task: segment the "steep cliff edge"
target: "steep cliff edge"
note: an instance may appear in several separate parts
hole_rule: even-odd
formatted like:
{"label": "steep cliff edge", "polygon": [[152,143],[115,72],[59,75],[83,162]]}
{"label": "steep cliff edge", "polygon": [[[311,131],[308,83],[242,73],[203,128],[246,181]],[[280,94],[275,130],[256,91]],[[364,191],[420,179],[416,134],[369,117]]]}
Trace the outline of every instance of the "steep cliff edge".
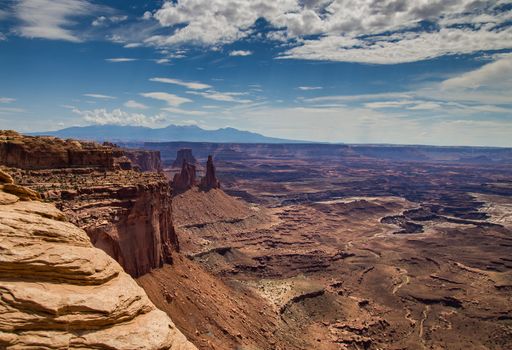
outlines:
{"label": "steep cliff edge", "polygon": [[151,303],[146,294],[122,269],[116,262],[101,250],[93,247],[86,233],[66,220],[66,216],[52,205],[36,201],[23,201],[24,197],[5,192],[4,187],[9,180],[0,177],[0,229],[0,341],[0,348],[11,349],[29,348],[46,349],[169,349],[186,350],[195,348],[175,326],[169,317]]}
{"label": "steep cliff edge", "polygon": [[179,149],[177,152],[176,158],[172,165],[172,167],[179,168],[181,167],[184,161],[185,161],[189,164],[194,165],[198,165],[198,163],[195,157],[193,156],[192,149],[188,148],[182,148],[184,149]]}
{"label": "steep cliff edge", "polygon": [[111,172],[104,172],[89,168],[53,170],[28,170],[10,168],[9,170],[18,183],[26,185],[39,191],[45,200],[55,202],[59,209],[66,213],[72,222],[86,231],[94,245],[103,250],[121,264],[127,273],[134,277],[141,276],[151,270],[172,262],[172,251],[179,251],[179,246],[172,222],[171,190],[167,181],[161,174],[148,172],[144,173],[130,170]]}
{"label": "steep cliff edge", "polygon": [[[150,271],[172,261],[172,251],[178,251],[179,247],[172,223],[171,204],[171,191],[168,181],[163,174],[154,172],[141,172],[133,169],[139,168],[146,170],[160,167],[158,152],[124,150],[111,143],[98,144],[72,140],[62,140],[57,138],[24,136],[12,131],[0,131],[0,164],[9,166],[8,171],[18,183],[40,193],[44,199],[53,202],[68,215],[71,221],[86,231],[94,245],[103,250],[120,263],[128,274],[134,277],[140,276]],[[129,157],[133,157],[133,163]]]}
{"label": "steep cliff edge", "polygon": [[129,168],[137,168],[142,171],[158,171],[162,170],[159,151],[128,149],[121,148],[114,144],[106,142],[102,144],[68,139],[64,140],[55,137],[33,136],[25,136],[11,130],[0,130],[0,164],[12,167],[27,169],[81,168],[85,167],[112,170],[118,165],[117,159],[125,158],[129,164]]}
{"label": "steep cliff edge", "polygon": [[162,166],[161,162],[160,153],[159,151],[154,151],[131,149],[122,149],[127,158],[134,164],[139,167],[140,171],[153,171],[157,172],[162,170]]}

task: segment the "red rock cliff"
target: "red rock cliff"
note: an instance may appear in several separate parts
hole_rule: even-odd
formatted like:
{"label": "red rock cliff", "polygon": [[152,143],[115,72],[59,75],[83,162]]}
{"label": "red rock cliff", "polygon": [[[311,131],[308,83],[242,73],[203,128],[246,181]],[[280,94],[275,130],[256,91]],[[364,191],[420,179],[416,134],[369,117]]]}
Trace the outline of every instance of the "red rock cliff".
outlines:
{"label": "red rock cliff", "polygon": [[173,179],[173,189],[177,192],[182,192],[187,190],[191,188],[196,185],[196,168],[194,165],[190,164],[185,160],[183,160],[182,167],[180,173],[176,174]]}
{"label": "red rock cliff", "polygon": [[64,140],[53,137],[37,137],[23,136],[13,131],[0,131],[0,163],[7,166],[28,169],[43,169],[77,167],[93,167],[107,169],[113,169],[114,159],[118,154],[111,148],[99,145],[95,143],[83,142],[72,140]]}
{"label": "red rock cliff", "polygon": [[[18,183],[39,191],[44,199],[56,202],[57,206],[66,213],[75,224],[86,231],[95,246],[102,249],[119,262],[130,275],[136,277],[172,261],[172,250],[179,251],[179,244],[172,225],[171,206],[171,190],[167,179],[162,173],[133,171],[129,166],[124,171],[119,168],[94,166],[68,167],[62,165],[51,168],[55,163],[54,156],[61,160],[67,159],[68,164],[99,164],[97,154],[108,154],[111,159],[117,159],[123,151],[114,146],[101,146],[97,144],[88,144],[87,153],[83,153],[82,157],[69,163],[70,150],[74,150],[82,144],[76,141],[33,137],[26,137],[13,133],[11,139],[0,141],[4,145],[0,163],[11,167],[9,171]],[[40,152],[46,154],[43,161],[36,156]]]}
{"label": "red rock cliff", "polygon": [[141,171],[152,171],[156,172],[162,170],[162,166],[161,162],[160,153],[159,151],[135,150],[129,149],[124,149],[123,151],[126,157],[128,157],[134,165],[138,166]]}
{"label": "red rock cliff", "polygon": [[195,158],[192,153],[192,149],[188,148],[178,149],[176,159],[173,163],[172,166],[176,168],[182,167],[183,161],[186,161],[188,164],[195,165],[197,164],[197,160]]}
{"label": "red rock cliff", "polygon": [[213,163],[213,159],[211,155],[209,155],[208,158],[206,168],[206,172],[205,176],[201,179],[200,187],[204,190],[215,189],[220,188],[220,182],[217,180],[216,176],[215,167]]}

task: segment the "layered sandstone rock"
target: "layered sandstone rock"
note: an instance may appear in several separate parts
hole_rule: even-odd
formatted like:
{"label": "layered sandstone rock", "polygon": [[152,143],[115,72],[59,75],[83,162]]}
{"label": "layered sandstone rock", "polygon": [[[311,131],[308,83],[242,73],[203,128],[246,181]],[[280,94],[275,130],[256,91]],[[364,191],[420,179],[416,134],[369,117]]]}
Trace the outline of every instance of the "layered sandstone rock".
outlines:
{"label": "layered sandstone rock", "polygon": [[6,131],[0,131],[0,163],[7,166],[25,169],[46,169],[69,168],[91,167],[112,170],[118,168],[125,170],[137,168],[142,171],[161,171],[162,169],[159,151],[151,151],[121,148],[114,144],[106,142],[102,144],[68,139],[64,140],[55,137],[25,136],[13,131]]}
{"label": "layered sandstone rock", "polygon": [[[3,185],[4,191],[29,199],[37,199],[40,195],[32,190],[42,193],[43,199],[55,202],[57,206],[69,215],[70,220],[88,233],[94,245],[102,249],[119,262],[130,275],[137,277],[172,261],[172,251],[179,250],[178,241],[173,228],[171,214],[171,190],[167,179],[161,173],[134,171],[160,169],[159,153],[150,151],[124,150],[111,143],[98,144],[44,137],[27,137],[11,131],[0,131],[0,164],[11,166],[10,171],[18,183],[26,187],[21,187],[12,183]],[[82,149],[81,158],[76,156]],[[97,157],[104,154],[105,158]]]}
{"label": "layered sandstone rock", "polygon": [[201,179],[200,187],[204,190],[216,189],[220,188],[220,182],[217,180],[215,172],[215,167],[213,163],[213,159],[211,155],[209,155],[208,158],[206,168],[206,172],[205,176]]}
{"label": "layered sandstone rock", "polygon": [[116,262],[101,250],[93,247],[86,233],[66,220],[65,215],[50,204],[34,201],[24,201],[19,197],[0,190],[0,314],[0,348],[5,349],[173,349],[187,350],[195,348],[174,325],[170,318],[151,303],[145,293]]}
{"label": "layered sandstone rock", "polygon": [[114,158],[121,155],[122,152],[106,146],[102,146],[95,143],[85,142],[80,142],[73,140],[63,140],[53,137],[37,137],[23,136],[13,131],[0,131],[0,163],[7,166],[28,169],[42,169],[76,167],[93,167],[107,169],[111,169],[114,164]]}
{"label": "layered sandstone rock", "polygon": [[197,160],[195,158],[192,153],[192,149],[188,148],[178,149],[176,159],[173,163],[172,166],[176,168],[182,167],[183,161],[186,161],[188,164],[195,165],[197,164]]}
{"label": "layered sandstone rock", "polygon": [[160,152],[158,151],[138,150],[132,149],[124,149],[123,151],[125,155],[134,165],[138,166],[141,171],[152,171],[157,172],[162,170],[162,165],[161,163]]}
{"label": "layered sandstone rock", "polygon": [[193,165],[188,163],[187,160],[183,160],[182,167],[180,173],[175,174],[173,181],[173,189],[177,192],[182,192],[192,188],[192,187],[196,185],[196,167]]}
{"label": "layered sandstone rock", "polygon": [[123,266],[126,272],[135,277],[139,276],[172,261],[172,251],[179,251],[179,244],[172,224],[171,191],[168,181],[162,174],[149,172],[143,173],[131,170],[106,172],[91,168],[81,168],[79,169],[33,170],[9,169],[17,182],[40,191],[44,199],[55,202],[59,208],[67,214],[72,222],[86,231],[94,245],[106,252]]}

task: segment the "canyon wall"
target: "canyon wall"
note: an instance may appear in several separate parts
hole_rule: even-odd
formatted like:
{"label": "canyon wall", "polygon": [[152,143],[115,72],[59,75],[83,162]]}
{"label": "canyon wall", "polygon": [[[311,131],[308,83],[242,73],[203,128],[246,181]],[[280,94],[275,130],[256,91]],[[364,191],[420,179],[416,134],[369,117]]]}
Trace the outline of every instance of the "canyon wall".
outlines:
{"label": "canyon wall", "polygon": [[100,249],[94,248],[85,232],[68,221],[65,214],[58,210],[51,204],[28,200],[26,196],[18,196],[4,191],[5,187],[14,183],[0,169],[0,251],[0,278],[2,282],[0,288],[0,349],[38,348],[43,349],[165,349],[188,350],[196,349],[176,327],[168,316],[153,305],[142,288],[111,258]]}
{"label": "canyon wall", "polygon": [[[112,144],[83,143],[78,141],[44,137],[26,137],[16,133],[2,131],[0,135],[0,165],[4,165],[18,183],[39,192],[44,199],[53,202],[68,215],[71,221],[86,231],[94,245],[103,250],[121,264],[127,273],[134,277],[140,276],[150,271],[172,261],[172,252],[180,249],[172,223],[171,206],[171,187],[163,174],[151,171],[143,172],[132,169],[151,170],[160,170],[159,153],[133,150],[126,151]],[[88,152],[77,152],[84,149]]]}
{"label": "canyon wall", "polygon": [[7,166],[28,169],[43,169],[77,167],[93,167],[107,169],[113,168],[114,158],[120,154],[110,147],[102,146],[94,143],[82,142],[71,140],[63,140],[53,137],[25,137],[13,131],[0,131],[0,163]]}
{"label": "canyon wall", "polygon": [[134,165],[138,166],[141,171],[162,171],[162,166],[160,156],[160,151],[153,151],[130,149],[123,149],[123,151],[126,156]]}

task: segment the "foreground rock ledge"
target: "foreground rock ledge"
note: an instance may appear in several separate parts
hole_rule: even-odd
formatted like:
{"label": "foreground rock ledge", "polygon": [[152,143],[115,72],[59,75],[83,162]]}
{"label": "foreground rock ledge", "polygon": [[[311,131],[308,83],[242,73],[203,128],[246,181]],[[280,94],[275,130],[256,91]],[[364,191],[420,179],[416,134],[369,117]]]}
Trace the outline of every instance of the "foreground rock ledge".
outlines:
{"label": "foreground rock ledge", "polygon": [[20,197],[3,191],[0,183],[0,349],[153,349],[164,349],[183,350],[196,349],[175,326],[169,317],[150,302],[146,294],[129,275],[122,271],[121,266],[101,250],[93,247],[86,233],[66,220],[64,215],[52,205],[36,201],[24,201]]}

